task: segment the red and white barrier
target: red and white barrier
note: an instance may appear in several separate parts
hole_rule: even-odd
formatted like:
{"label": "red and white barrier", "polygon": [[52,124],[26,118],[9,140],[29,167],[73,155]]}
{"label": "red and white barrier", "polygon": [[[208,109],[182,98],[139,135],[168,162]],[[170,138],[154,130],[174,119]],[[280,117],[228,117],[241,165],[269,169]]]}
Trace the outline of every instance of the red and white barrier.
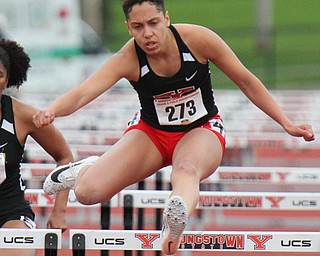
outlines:
{"label": "red and white barrier", "polygon": [[[45,193],[42,189],[27,189],[25,192],[25,197],[31,204],[31,206],[36,207],[52,207],[54,204],[55,199],[55,195],[49,195]],[[68,207],[100,207],[100,204],[88,205],[84,205],[80,203],[79,202],[76,197],[73,190],[70,190],[69,196],[68,199]],[[117,207],[118,205],[118,201],[117,197],[114,197],[110,202],[110,207]]]}
{"label": "red and white barrier", "polygon": [[[320,210],[320,193],[304,193],[282,192],[242,192],[208,191],[201,191],[198,206],[199,209],[219,209],[219,208],[240,210],[238,209],[279,210]],[[130,197],[132,207],[137,208],[164,208],[170,195],[171,191],[159,190],[123,190],[112,198],[110,202],[110,207],[122,207],[125,205],[125,201]],[[53,206],[55,198],[56,197],[45,194],[42,189],[26,189],[26,199],[30,202],[32,206],[45,207]],[[69,196],[68,207],[84,207],[76,198],[73,190],[71,190]],[[95,207],[100,206],[100,204],[95,204],[87,207]]]}
{"label": "red and white barrier", "polygon": [[0,248],[5,249],[23,249],[21,248],[28,249],[42,249],[46,248],[51,249],[61,249],[61,230],[57,229],[24,229],[0,228]]}
{"label": "red and white barrier", "polygon": [[[181,241],[179,250],[186,251],[212,251],[221,252],[225,251],[246,252],[313,252],[320,252],[320,232],[258,232],[254,232],[210,231],[185,231]],[[70,249],[103,250],[134,250],[157,251],[161,250],[161,231],[154,231],[146,230],[142,231],[136,230],[82,230],[72,229],[70,232],[69,243]]]}
{"label": "red and white barrier", "polygon": [[[207,183],[230,182],[245,182],[243,183],[251,182],[271,184],[277,183],[290,184],[299,183],[316,184],[320,184],[320,168],[303,168],[281,167],[251,167],[229,166],[220,166],[215,173],[203,181]],[[34,179],[44,180],[46,177],[56,166],[55,164],[46,164],[26,163],[21,164],[22,176],[25,180]],[[167,166],[159,171],[163,174],[163,182],[170,182],[170,174],[173,166]],[[146,180],[154,181],[157,176],[153,175]]]}
{"label": "red and white barrier", "polygon": [[[200,191],[200,199],[197,207],[200,209],[213,209],[220,208],[237,210],[242,209],[251,210],[249,209],[282,210],[320,210],[320,193],[304,193],[282,192],[241,192],[209,191]],[[170,195],[171,191],[155,190],[124,190],[119,193],[119,206],[124,206],[124,199],[129,196],[132,198],[132,206],[135,208],[164,208]]]}

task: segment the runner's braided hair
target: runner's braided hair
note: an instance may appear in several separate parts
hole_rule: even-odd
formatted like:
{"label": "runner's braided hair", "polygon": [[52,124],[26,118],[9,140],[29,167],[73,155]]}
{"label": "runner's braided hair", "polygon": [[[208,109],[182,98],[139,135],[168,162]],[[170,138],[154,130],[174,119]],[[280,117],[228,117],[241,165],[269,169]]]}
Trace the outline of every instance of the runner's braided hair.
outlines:
{"label": "runner's braided hair", "polygon": [[30,67],[30,59],[28,55],[24,50],[24,48],[20,46],[17,42],[11,40],[5,39],[0,39],[0,60],[7,71],[8,81],[7,88],[11,87],[15,87],[19,88],[23,83],[23,82],[27,80],[27,74]]}

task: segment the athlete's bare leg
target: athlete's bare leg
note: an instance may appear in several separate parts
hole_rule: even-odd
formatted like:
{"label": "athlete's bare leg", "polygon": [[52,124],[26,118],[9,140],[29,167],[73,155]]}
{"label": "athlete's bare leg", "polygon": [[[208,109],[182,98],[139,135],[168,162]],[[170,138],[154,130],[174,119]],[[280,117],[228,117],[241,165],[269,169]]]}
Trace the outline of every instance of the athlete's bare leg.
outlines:
{"label": "athlete's bare leg", "polygon": [[200,181],[212,174],[214,172],[221,162],[223,153],[222,146],[217,136],[212,131],[202,128],[198,128],[189,132],[178,142],[173,155],[173,167],[171,175],[172,191],[171,196],[165,209],[163,217],[164,225],[162,248],[163,253],[170,255],[174,254],[177,250],[179,246],[182,234],[187,224],[188,219],[195,209],[199,199],[199,189]]}
{"label": "athlete's bare leg", "polygon": [[181,196],[185,202],[188,210],[188,218],[195,209],[199,199],[199,191],[200,181],[211,175],[218,167],[222,161],[223,151],[222,146],[217,136],[210,130],[202,128],[198,128],[189,132],[180,140],[175,149],[173,157],[173,168],[171,176],[172,190],[172,196],[177,195]]}
{"label": "athlete's bare leg", "polygon": [[105,153],[92,165],[88,167],[84,167],[80,172],[75,185],[75,193],[79,201],[84,204],[92,204],[109,200],[116,194],[128,186],[140,181],[153,174],[161,168],[163,163],[163,158],[159,151],[148,136],[144,132],[134,129],[129,131],[110,149]]}

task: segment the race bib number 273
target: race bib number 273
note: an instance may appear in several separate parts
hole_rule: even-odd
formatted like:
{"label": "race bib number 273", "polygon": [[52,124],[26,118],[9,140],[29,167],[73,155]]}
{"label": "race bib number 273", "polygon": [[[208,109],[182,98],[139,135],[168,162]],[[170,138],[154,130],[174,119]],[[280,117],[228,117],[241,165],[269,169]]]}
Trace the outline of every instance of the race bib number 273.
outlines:
{"label": "race bib number 273", "polygon": [[206,115],[207,111],[204,106],[201,94],[200,87],[199,89],[191,93],[184,96],[178,98],[162,99],[155,99],[154,102],[155,107],[160,125],[186,125],[191,123]]}

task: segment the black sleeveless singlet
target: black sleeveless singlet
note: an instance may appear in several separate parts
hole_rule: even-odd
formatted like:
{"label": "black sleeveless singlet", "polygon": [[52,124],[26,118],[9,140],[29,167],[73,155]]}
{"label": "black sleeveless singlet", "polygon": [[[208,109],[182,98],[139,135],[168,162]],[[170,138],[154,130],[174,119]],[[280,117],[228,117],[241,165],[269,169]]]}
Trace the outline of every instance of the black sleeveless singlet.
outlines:
{"label": "black sleeveless singlet", "polygon": [[24,214],[33,219],[34,217],[29,202],[25,200],[24,193],[25,189],[25,185],[21,177],[20,166],[24,153],[24,149],[21,145],[16,135],[13,110],[11,97],[2,94],[1,100],[2,112],[2,117],[0,121],[0,153],[5,155],[5,161],[6,179],[0,185],[0,226],[7,218],[11,219],[10,215],[17,213]]}
{"label": "black sleeveless singlet", "polygon": [[140,69],[140,76],[138,81],[129,81],[137,92],[140,101],[141,109],[141,119],[151,126],[161,130],[176,132],[187,131],[203,124],[218,113],[218,109],[215,103],[213,93],[210,75],[209,63],[203,64],[198,61],[183,41],[175,28],[171,24],[170,28],[174,35],[180,52],[181,60],[181,66],[179,71],[171,77],[161,77],[154,73],[148,62],[145,52],[135,43],[136,50],[139,61]]}

